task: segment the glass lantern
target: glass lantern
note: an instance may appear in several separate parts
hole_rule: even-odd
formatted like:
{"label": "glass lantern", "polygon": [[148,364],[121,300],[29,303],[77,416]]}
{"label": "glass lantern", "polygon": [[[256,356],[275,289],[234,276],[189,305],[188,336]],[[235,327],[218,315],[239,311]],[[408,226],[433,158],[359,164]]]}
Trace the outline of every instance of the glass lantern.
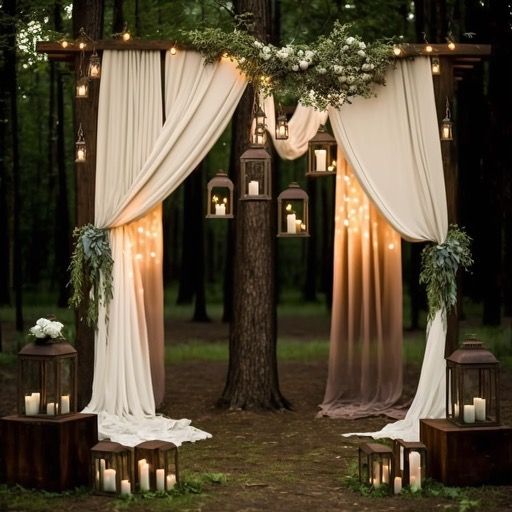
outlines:
{"label": "glass lantern", "polygon": [[500,369],[499,362],[489,350],[485,349],[481,341],[475,340],[466,340],[459,349],[446,358],[446,418],[455,424],[462,427],[479,427],[496,426],[500,424],[500,398],[499,389]]}
{"label": "glass lantern", "polygon": [[91,450],[91,477],[94,492],[98,494],[117,494],[128,495],[132,493],[133,489],[133,471],[132,454],[129,448],[115,442],[107,441],[101,441],[94,446]]}
{"label": "glass lantern", "polygon": [[439,76],[441,73],[441,68],[440,61],[438,57],[433,57],[431,60],[431,65],[432,75]]}
{"label": "glass lantern", "polygon": [[89,94],[89,87],[88,78],[84,76],[82,76],[77,80],[76,84],[75,93],[75,97],[80,99],[84,99],[88,98]]}
{"label": "glass lantern", "polygon": [[394,476],[402,478],[401,482],[403,486],[410,486],[414,489],[421,489],[423,483],[427,475],[427,448],[422,442],[408,442],[396,438],[393,442]]}
{"label": "glass lantern", "polygon": [[393,459],[393,453],[392,449],[384,445],[376,443],[364,443],[359,446],[359,482],[377,488],[384,484],[390,485],[393,469],[392,465]]}
{"label": "glass lantern", "polygon": [[77,401],[76,397],[77,389],[76,371],[77,367],[77,352],[70,344],[64,341],[49,343],[43,341],[27,344],[18,354],[18,414],[28,416],[35,416],[48,419],[57,419],[63,416],[75,413]]}
{"label": "glass lantern", "polygon": [[214,178],[209,181],[207,187],[207,211],[206,218],[217,218],[226,219],[233,218],[233,184],[225,172],[219,171]]}
{"label": "glass lantern", "polygon": [[448,97],[446,100],[445,116],[441,123],[440,132],[440,137],[442,141],[453,141],[453,126],[454,124],[451,117],[451,112]]}
{"label": "glass lantern", "polygon": [[278,115],[276,124],[275,133],[275,138],[278,140],[287,140],[289,136],[289,129],[286,114],[282,113]]}
{"label": "glass lantern", "polygon": [[260,105],[258,108],[254,116],[254,128],[251,139],[252,144],[258,146],[263,146],[266,142],[266,121],[265,123],[266,116]]}
{"label": "glass lantern", "polygon": [[296,183],[294,182],[278,196],[278,237],[309,237],[308,198],[307,193]]}
{"label": "glass lantern", "polygon": [[101,74],[101,62],[99,57],[96,51],[94,50],[90,57],[88,66],[88,70],[87,74],[90,79],[99,79]]}
{"label": "glass lantern", "polygon": [[178,450],[177,446],[170,442],[154,440],[141,443],[135,447],[135,455],[136,480],[139,491],[157,491],[161,492],[170,491],[179,481]]}
{"label": "glass lantern", "polygon": [[271,157],[264,147],[252,144],[242,155],[240,159],[241,167],[241,174],[240,187],[242,200],[271,200]]}
{"label": "glass lantern", "polygon": [[337,144],[335,139],[326,129],[324,125],[321,125],[316,134],[308,143],[308,169],[306,175],[312,177],[334,175],[336,174]]}
{"label": "glass lantern", "polygon": [[82,163],[86,162],[87,156],[87,149],[83,131],[81,123],[78,130],[77,139],[75,146],[75,163]]}

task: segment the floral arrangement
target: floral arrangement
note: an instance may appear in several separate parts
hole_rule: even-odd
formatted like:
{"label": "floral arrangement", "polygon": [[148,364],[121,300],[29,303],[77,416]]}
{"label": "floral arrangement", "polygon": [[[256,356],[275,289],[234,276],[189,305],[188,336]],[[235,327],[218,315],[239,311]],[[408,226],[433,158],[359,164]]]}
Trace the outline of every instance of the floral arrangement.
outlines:
{"label": "floral arrangement", "polygon": [[471,239],[465,232],[456,225],[450,225],[446,239],[442,244],[427,246],[422,253],[422,269],[420,275],[420,283],[425,284],[427,289],[427,298],[429,307],[428,320],[432,320],[438,310],[444,309],[447,313],[456,306],[457,298],[456,272],[460,266],[466,270],[473,264],[470,247]]}
{"label": "floral arrangement", "polygon": [[263,43],[244,30],[236,29],[232,32],[227,33],[217,28],[210,28],[185,32],[183,34],[189,44],[204,55],[206,62],[212,62],[221,57],[227,57],[234,61],[250,82],[266,94],[278,90],[296,97],[304,104],[323,110],[329,106],[337,108],[352,97],[359,96],[370,97],[373,93],[372,88],[375,83],[384,84],[384,73],[391,60],[392,53],[390,44],[377,43],[369,44],[362,41],[360,37],[350,34],[350,27],[335,21],[332,32],[326,36],[322,36],[311,46],[290,44],[280,47]]}
{"label": "floral arrangement", "polygon": [[78,309],[86,296],[88,299],[85,320],[89,326],[95,327],[98,319],[98,312],[100,303],[107,305],[112,297],[112,276],[113,262],[107,229],[98,228],[90,224],[74,229],[73,235],[75,244],[70,266],[71,278],[69,283],[72,287],[72,294],[69,301],[71,307]]}
{"label": "floral arrangement", "polygon": [[60,322],[53,320],[45,318],[41,318],[37,320],[35,325],[29,329],[29,334],[39,339],[45,339],[49,338],[53,340],[63,339],[62,332],[64,325]]}

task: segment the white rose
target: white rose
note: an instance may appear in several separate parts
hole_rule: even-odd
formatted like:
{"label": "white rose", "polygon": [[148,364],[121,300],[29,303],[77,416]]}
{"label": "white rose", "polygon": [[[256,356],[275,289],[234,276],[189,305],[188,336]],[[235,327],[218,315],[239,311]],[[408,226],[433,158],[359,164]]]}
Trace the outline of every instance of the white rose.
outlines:
{"label": "white rose", "polygon": [[366,71],[370,70],[370,68],[369,64],[366,64],[366,63],[362,65],[361,68],[362,71]]}
{"label": "white rose", "polygon": [[370,66],[370,70],[373,70],[375,67],[375,65],[373,64],[368,65]]}
{"label": "white rose", "polygon": [[351,84],[355,81],[355,77],[353,76],[348,76],[347,79],[347,83]]}
{"label": "white rose", "polygon": [[262,48],[263,46],[263,44],[262,43],[258,41],[254,41],[253,45],[257,48]]}
{"label": "white rose", "polygon": [[295,65],[292,66],[292,70],[294,71],[298,71],[299,70],[299,66],[295,64]]}
{"label": "white rose", "polygon": [[348,37],[347,39],[346,37],[346,41],[347,45],[350,45],[354,43],[355,42],[355,38],[353,37]]}
{"label": "white rose", "polygon": [[299,66],[301,70],[307,70],[309,66],[309,64],[306,60],[302,60],[299,62]]}
{"label": "white rose", "polygon": [[305,57],[309,59],[312,59],[314,55],[314,52],[310,50],[307,50],[305,53]]}
{"label": "white rose", "polygon": [[297,53],[297,54],[299,57],[303,57],[304,55],[304,54],[303,50],[299,50]]}
{"label": "white rose", "polygon": [[37,338],[44,338],[47,336],[43,331],[42,327],[38,325],[36,325],[31,328],[30,329],[30,333],[34,335]]}
{"label": "white rose", "polygon": [[36,325],[42,328],[43,328],[49,324],[51,323],[51,321],[45,318],[41,318],[37,320]]}
{"label": "white rose", "polygon": [[354,85],[352,85],[349,87],[349,91],[351,92],[355,92],[357,89],[358,88]]}
{"label": "white rose", "polygon": [[245,57],[241,57],[239,60],[240,63],[244,63],[246,61]]}
{"label": "white rose", "polygon": [[267,61],[268,60],[271,58],[271,55],[267,53],[266,53],[262,55],[263,60]]}
{"label": "white rose", "polygon": [[264,46],[262,51],[266,54],[270,54],[271,52],[271,51],[270,47],[266,46]]}
{"label": "white rose", "polygon": [[323,75],[324,74],[325,74],[327,70],[325,69],[327,68],[322,67],[318,67],[317,70],[318,73]]}
{"label": "white rose", "polygon": [[360,50],[356,53],[361,57],[366,57],[366,53],[362,50]]}
{"label": "white rose", "polygon": [[333,68],[334,73],[337,74],[341,74],[343,71],[343,67],[338,65],[334,65]]}
{"label": "white rose", "polygon": [[52,338],[56,338],[60,336],[63,325],[62,323],[56,321],[52,322],[51,322],[43,328],[44,333]]}
{"label": "white rose", "polygon": [[365,49],[366,48],[366,44],[364,42],[360,42],[359,44],[359,48],[361,49]]}
{"label": "white rose", "polygon": [[362,75],[362,79],[365,81],[370,81],[372,77],[371,76],[370,74],[364,73]]}
{"label": "white rose", "polygon": [[344,45],[342,48],[342,51],[346,51],[350,48],[349,47],[348,45]]}
{"label": "white rose", "polygon": [[339,78],[338,76],[338,81],[342,83],[346,82],[347,81],[347,77],[345,76],[340,76]]}

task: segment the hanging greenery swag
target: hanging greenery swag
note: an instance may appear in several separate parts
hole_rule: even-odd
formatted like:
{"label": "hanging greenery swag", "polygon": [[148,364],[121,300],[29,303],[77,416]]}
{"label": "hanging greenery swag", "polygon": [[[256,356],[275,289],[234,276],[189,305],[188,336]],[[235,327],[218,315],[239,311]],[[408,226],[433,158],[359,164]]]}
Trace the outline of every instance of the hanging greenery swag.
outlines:
{"label": "hanging greenery swag", "polygon": [[441,244],[427,246],[422,252],[422,269],[420,275],[420,283],[426,284],[428,305],[428,320],[432,320],[437,312],[443,309],[448,313],[457,305],[457,287],[456,276],[459,266],[467,270],[473,263],[470,247],[471,239],[464,230],[455,225],[450,225],[446,240]]}
{"label": "hanging greenery swag", "polygon": [[279,47],[261,42],[244,30],[236,29],[231,32],[225,32],[218,28],[210,28],[181,32],[187,43],[202,54],[207,62],[212,62],[222,57],[231,59],[255,87],[267,95],[273,92],[280,92],[298,99],[301,103],[323,110],[330,106],[337,108],[352,97],[359,96],[369,97],[373,95],[373,84],[384,84],[384,73],[392,58],[392,48],[390,44],[379,42],[369,44],[362,41],[359,36],[350,34],[350,26],[340,24],[337,20],[330,34],[319,38],[312,45],[294,44]]}
{"label": "hanging greenery swag", "polygon": [[108,233],[108,229],[101,229],[90,224],[75,228],[73,232],[74,241],[74,248],[69,269],[71,274],[70,283],[73,291],[69,301],[70,306],[78,309],[85,297],[89,297],[85,318],[86,323],[93,328],[97,327],[99,304],[107,305],[113,297],[113,279],[112,275],[113,263]]}

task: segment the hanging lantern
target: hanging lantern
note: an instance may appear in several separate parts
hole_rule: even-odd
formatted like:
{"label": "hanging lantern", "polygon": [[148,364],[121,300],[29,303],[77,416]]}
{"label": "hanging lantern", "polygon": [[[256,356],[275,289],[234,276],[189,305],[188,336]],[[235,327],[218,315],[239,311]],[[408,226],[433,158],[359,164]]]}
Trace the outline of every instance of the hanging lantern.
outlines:
{"label": "hanging lantern", "polygon": [[446,103],[445,116],[441,123],[441,140],[446,141],[453,141],[453,122],[451,118],[451,112],[448,98],[446,98]]}
{"label": "hanging lantern", "polygon": [[393,442],[393,454],[394,474],[395,478],[400,477],[400,486],[410,486],[412,490],[416,490],[421,489],[427,475],[427,448],[422,442],[409,442],[396,438]]}
{"label": "hanging lantern", "polygon": [[308,200],[308,194],[296,183],[294,182],[278,196],[278,237],[309,237]]}
{"label": "hanging lantern", "polygon": [[75,144],[75,163],[82,163],[86,162],[87,150],[82,127],[81,122],[78,131],[78,135],[77,140]]}
{"label": "hanging lantern", "polygon": [[76,98],[78,98],[83,99],[88,98],[89,93],[89,89],[88,78],[84,76],[82,76],[77,80],[76,85],[76,95],[75,93]]}
{"label": "hanging lantern", "polygon": [[241,165],[241,177],[240,184],[241,200],[272,200],[271,189],[271,157],[263,146],[252,144],[242,155],[240,159]]}
{"label": "hanging lantern", "polygon": [[50,419],[57,419],[63,416],[76,412],[76,395],[77,391],[76,382],[77,351],[66,341],[46,343],[43,339],[27,345],[18,353],[18,414],[28,416],[38,416]]}
{"label": "hanging lantern", "polygon": [[308,170],[306,175],[314,177],[319,176],[335,175],[336,171],[337,145],[335,138],[327,131],[324,125],[321,125],[313,138],[308,142]]}
{"label": "hanging lantern", "polygon": [[226,219],[233,218],[233,184],[225,172],[219,171],[214,178],[209,181],[207,187],[207,211],[206,218],[219,218]]}
{"label": "hanging lantern", "polygon": [[459,349],[446,358],[447,363],[446,372],[446,418],[459,426],[466,427],[479,427],[496,426],[500,424],[499,363],[495,356],[483,346],[482,342],[475,340],[466,340]]}
{"label": "hanging lantern", "polygon": [[156,440],[151,441],[146,441],[136,446],[134,451],[136,472],[135,476],[138,489],[143,492],[152,491],[163,492],[172,490],[175,485],[179,483],[178,448],[173,443]]}
{"label": "hanging lantern", "polygon": [[439,58],[435,57],[433,57],[431,61],[431,63],[432,75],[436,75],[436,76],[441,74],[441,69],[440,62]]}
{"label": "hanging lantern", "polygon": [[116,442],[105,441],[101,441],[94,446],[91,450],[91,480],[93,484],[94,492],[98,494],[114,494],[131,495],[133,488],[133,470],[132,455],[130,449]]}
{"label": "hanging lantern", "polygon": [[287,140],[289,135],[289,130],[287,118],[284,113],[280,113],[277,118],[276,126],[275,131],[275,138],[278,140]]}
{"label": "hanging lantern", "polygon": [[452,35],[451,33],[446,37],[448,49],[452,51],[455,50],[456,46]]}
{"label": "hanging lantern", "polygon": [[98,79],[100,78],[101,70],[101,62],[99,57],[95,49],[90,57],[88,67],[88,72],[87,74],[90,79]]}
{"label": "hanging lantern", "polygon": [[254,129],[252,135],[252,145],[263,146],[266,142],[266,124],[265,122],[266,116],[260,105],[258,108],[254,116]]}
{"label": "hanging lantern", "polygon": [[358,454],[359,454],[359,482],[377,488],[384,484],[390,484],[393,471],[392,463],[393,459],[393,453],[390,447],[376,443],[364,443],[359,446]]}

